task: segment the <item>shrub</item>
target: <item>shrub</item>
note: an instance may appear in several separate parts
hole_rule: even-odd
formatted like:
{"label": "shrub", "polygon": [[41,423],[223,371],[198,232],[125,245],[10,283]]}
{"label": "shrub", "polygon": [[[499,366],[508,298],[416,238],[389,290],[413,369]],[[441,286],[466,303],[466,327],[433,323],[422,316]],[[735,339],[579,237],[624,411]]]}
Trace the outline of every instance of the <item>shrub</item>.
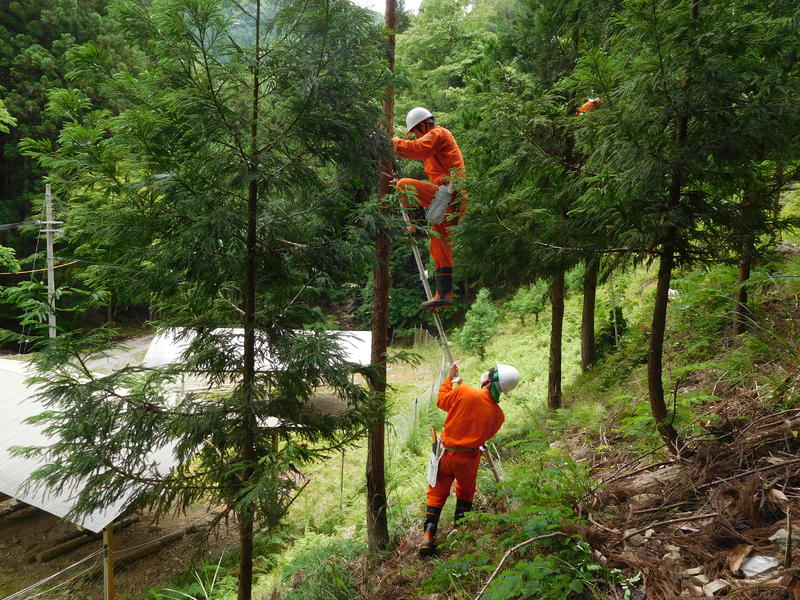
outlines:
{"label": "shrub", "polygon": [[279,597],[289,600],[349,600],[355,596],[354,585],[349,567],[350,563],[365,551],[364,544],[359,541],[308,533],[304,536],[283,556],[285,563],[280,566],[278,572],[281,583],[292,591]]}
{"label": "shrub", "polygon": [[464,351],[477,353],[482,361],[484,357],[486,345],[497,332],[499,315],[496,309],[491,302],[490,293],[487,288],[481,288],[474,302],[466,315],[465,322],[458,336],[458,343]]}
{"label": "shrub", "polygon": [[547,286],[540,283],[535,285],[527,285],[520,287],[516,293],[505,305],[505,309],[507,313],[518,318],[522,326],[525,326],[525,318],[529,315],[534,315],[535,323],[538,323],[540,313],[544,310],[547,299]]}

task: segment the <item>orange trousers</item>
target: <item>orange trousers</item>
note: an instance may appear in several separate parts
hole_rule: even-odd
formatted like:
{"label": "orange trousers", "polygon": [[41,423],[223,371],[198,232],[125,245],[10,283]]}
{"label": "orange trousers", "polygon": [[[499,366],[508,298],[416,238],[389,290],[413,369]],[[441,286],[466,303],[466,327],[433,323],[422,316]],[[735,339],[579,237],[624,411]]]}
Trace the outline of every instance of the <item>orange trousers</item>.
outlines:
{"label": "orange trousers", "polygon": [[455,479],[455,493],[457,500],[472,502],[476,491],[477,474],[481,457],[480,449],[466,452],[459,452],[445,451],[439,463],[436,486],[429,486],[427,497],[427,505],[440,508],[444,506],[449,495],[452,484]]}
{"label": "orange trousers", "polygon": [[[453,259],[452,248],[449,237],[449,229],[457,223],[466,208],[466,204],[462,202],[452,202],[444,219],[438,224],[432,224],[434,234],[430,239],[430,253],[436,268],[453,267]],[[409,207],[417,205],[427,208],[431,202],[438,186],[431,183],[409,178],[402,178],[396,183],[399,197],[404,206]]]}

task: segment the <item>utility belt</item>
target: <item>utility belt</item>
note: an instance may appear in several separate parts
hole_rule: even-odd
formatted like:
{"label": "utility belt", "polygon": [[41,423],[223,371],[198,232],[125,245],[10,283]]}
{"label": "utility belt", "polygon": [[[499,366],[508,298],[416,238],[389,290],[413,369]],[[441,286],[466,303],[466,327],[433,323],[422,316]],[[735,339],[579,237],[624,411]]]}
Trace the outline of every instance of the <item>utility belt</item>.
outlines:
{"label": "utility belt", "polygon": [[482,449],[479,447],[471,448],[449,447],[444,447],[445,451],[456,452],[470,452],[480,450]]}

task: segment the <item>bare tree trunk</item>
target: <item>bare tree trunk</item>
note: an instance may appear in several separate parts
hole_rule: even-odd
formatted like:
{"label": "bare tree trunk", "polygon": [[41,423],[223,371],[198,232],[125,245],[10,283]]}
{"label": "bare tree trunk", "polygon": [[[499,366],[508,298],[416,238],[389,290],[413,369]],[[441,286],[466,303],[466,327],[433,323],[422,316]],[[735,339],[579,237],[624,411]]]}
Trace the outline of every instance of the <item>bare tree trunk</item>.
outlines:
{"label": "bare tree trunk", "polygon": [[[366,470],[367,504],[367,532],[369,551],[374,554],[388,545],[389,540],[387,514],[387,498],[385,482],[385,403],[386,381],[386,358],[388,343],[388,318],[390,275],[390,242],[386,231],[379,231],[375,237],[375,261],[373,269],[372,340],[371,363],[380,367],[376,379],[370,382],[371,390],[377,397],[379,406],[368,435],[368,452]],[[395,63],[396,0],[386,0],[385,25],[389,33],[386,45],[386,55],[390,70],[394,71]],[[394,116],[394,88],[388,88],[384,104],[384,115],[387,127],[391,135]],[[386,176],[379,175],[378,197],[382,198],[391,192]],[[382,169],[388,173],[392,172],[392,161],[388,160]]]}
{"label": "bare tree trunk", "polygon": [[749,234],[742,244],[741,253],[738,268],[735,299],[736,303],[734,313],[734,332],[736,335],[744,333],[747,329],[747,324],[749,312],[748,305],[748,293],[746,284],[750,277],[754,253],[754,237]]}
{"label": "bare tree trunk", "polygon": [[249,510],[244,510],[239,513],[239,536],[240,548],[239,567],[237,600],[250,600],[252,595],[253,561],[253,534],[254,528],[252,514]]}
{"label": "bare tree trunk", "polygon": [[551,293],[552,315],[549,362],[548,397],[548,408],[552,410],[560,408],[562,404],[561,379],[561,359],[565,289],[564,272],[560,271],[555,277],[551,285]]}
{"label": "bare tree trunk", "polygon": [[656,422],[659,433],[675,453],[679,449],[678,435],[671,422],[667,422],[668,413],[665,402],[662,378],[663,364],[663,345],[665,334],[668,294],[674,256],[673,246],[665,245],[659,266],[656,295],[650,334],[648,353],[648,386],[651,411]]}
{"label": "bare tree trunk", "polygon": [[581,366],[584,373],[595,363],[596,357],[595,328],[595,314],[596,294],[599,263],[595,257],[587,261],[584,279],[582,319],[581,326]]}
{"label": "bare tree trunk", "polygon": [[371,391],[376,395],[380,407],[374,416],[368,435],[368,451],[366,469],[367,499],[367,528],[369,551],[374,554],[388,545],[388,524],[386,511],[387,501],[385,482],[385,424],[386,354],[388,343],[389,240],[385,231],[376,236],[375,243],[376,253],[373,280],[372,349],[371,360],[373,365],[378,366],[379,372],[376,379],[370,382]]}

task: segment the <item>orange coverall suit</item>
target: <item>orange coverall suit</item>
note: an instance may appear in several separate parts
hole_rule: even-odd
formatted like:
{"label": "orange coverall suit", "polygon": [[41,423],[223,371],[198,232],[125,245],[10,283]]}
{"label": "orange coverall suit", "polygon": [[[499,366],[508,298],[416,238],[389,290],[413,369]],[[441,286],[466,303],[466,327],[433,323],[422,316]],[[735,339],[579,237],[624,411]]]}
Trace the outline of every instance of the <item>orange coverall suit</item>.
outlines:
{"label": "orange coverall suit", "polygon": [[481,454],[478,448],[497,433],[504,421],[504,415],[498,404],[493,398],[488,387],[479,389],[463,384],[453,388],[451,378],[446,378],[439,390],[437,406],[448,413],[441,437],[442,442],[445,448],[471,449],[471,451],[446,451],[440,460],[436,487],[429,486],[427,501],[429,506],[442,508],[447,500],[454,478],[456,482],[455,491],[457,500],[472,502],[476,489],[476,480]]}
{"label": "orange coverall suit", "polygon": [[[393,138],[394,150],[399,156],[410,159],[423,161],[423,167],[431,183],[403,177],[396,184],[404,205],[409,206],[414,202],[412,188],[416,189],[416,200],[424,209],[429,206],[439,185],[449,183],[451,176],[463,178],[466,174],[462,154],[451,132],[440,126],[436,126],[423,136],[414,140]],[[436,234],[430,238],[430,252],[437,269],[445,267],[453,268],[452,248],[449,239],[449,228],[456,223],[466,209],[465,195],[461,194],[462,202],[454,202],[448,209],[448,213],[440,224],[433,224],[433,229]]]}

